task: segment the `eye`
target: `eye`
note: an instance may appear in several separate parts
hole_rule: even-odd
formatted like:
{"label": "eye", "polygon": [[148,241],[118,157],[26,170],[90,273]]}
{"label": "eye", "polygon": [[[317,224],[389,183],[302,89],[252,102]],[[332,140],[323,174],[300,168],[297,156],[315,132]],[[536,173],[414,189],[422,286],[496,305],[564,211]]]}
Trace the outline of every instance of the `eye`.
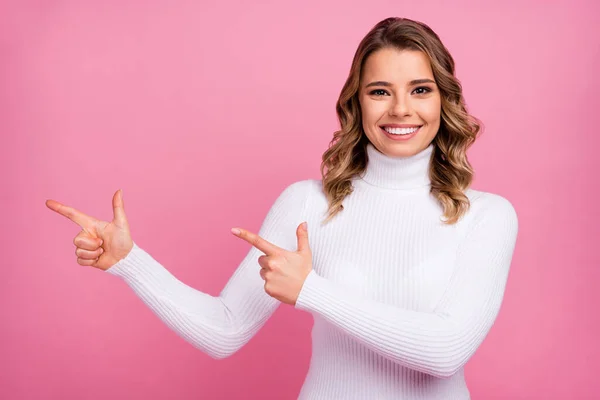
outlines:
{"label": "eye", "polygon": [[381,89],[376,89],[372,91],[369,94],[377,96],[378,96],[380,95],[374,93],[379,92],[388,93],[385,90]]}
{"label": "eye", "polygon": [[424,94],[428,93],[432,91],[430,88],[426,87],[419,87],[414,90],[416,91],[420,89],[426,90],[424,91],[426,92],[417,93],[420,94]]}
{"label": "eye", "polygon": [[[422,90],[421,92],[415,94],[421,95],[426,94],[433,91],[428,87],[417,87],[413,92],[417,91]],[[375,89],[368,94],[371,94],[369,95],[380,96],[384,94],[388,94],[389,93],[385,90],[381,89]]]}

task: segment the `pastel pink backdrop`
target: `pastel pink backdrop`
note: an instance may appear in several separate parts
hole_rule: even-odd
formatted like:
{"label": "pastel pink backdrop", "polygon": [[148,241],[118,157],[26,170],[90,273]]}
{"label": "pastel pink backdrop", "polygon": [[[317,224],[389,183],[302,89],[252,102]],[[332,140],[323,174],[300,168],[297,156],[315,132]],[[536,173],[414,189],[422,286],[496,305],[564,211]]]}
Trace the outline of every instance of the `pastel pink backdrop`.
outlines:
{"label": "pastel pink backdrop", "polygon": [[119,278],[76,263],[73,242],[79,227],[44,207],[46,198],[56,199],[99,218],[112,219],[111,197],[121,187],[135,241],[185,283],[216,296],[250,248],[228,232],[235,225],[257,230],[277,194],[292,181],[319,177],[320,158],[337,126],[335,103],[359,41],[376,22],[388,16],[402,16],[426,22],[436,31],[453,54],[470,111],[485,122],[485,132],[468,154],[477,172],[474,188],[505,195],[518,209],[520,232],[502,310],[489,336],[467,366],[467,380],[474,399],[591,399],[600,392],[596,375],[600,367],[599,325],[598,190],[598,113],[599,9],[597,2],[417,2],[375,1],[351,3],[339,1],[322,2],[14,1],[0,4],[0,101],[3,228],[0,232],[2,251],[0,364],[0,398],[7,399],[294,399],[301,388],[310,358],[310,315],[283,305],[246,346],[229,359],[217,361],[197,350],[166,327]]}

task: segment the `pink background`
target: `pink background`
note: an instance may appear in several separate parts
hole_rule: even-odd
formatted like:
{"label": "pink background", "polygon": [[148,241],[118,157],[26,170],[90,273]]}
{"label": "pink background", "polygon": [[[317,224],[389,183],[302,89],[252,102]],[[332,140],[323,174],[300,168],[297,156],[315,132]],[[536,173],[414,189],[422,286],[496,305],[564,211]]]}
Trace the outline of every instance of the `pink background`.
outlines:
{"label": "pink background", "polygon": [[310,315],[283,305],[256,336],[234,356],[217,362],[191,346],[160,322],[119,278],[77,264],[72,241],[79,227],[44,207],[49,198],[69,204],[97,218],[112,219],[111,196],[121,187],[134,240],[185,283],[216,296],[250,247],[228,232],[235,225],[257,230],[278,193],[292,181],[319,177],[320,157],[338,126],[334,107],[359,41],[376,22],[388,16],[403,16],[428,23],[439,35],[454,56],[470,112],[484,121],[486,131],[468,154],[477,172],[474,188],[501,194],[511,200],[519,215],[520,231],[502,311],[486,341],[467,366],[467,380],[474,399],[590,399],[599,397],[600,344],[598,228],[599,108],[600,8],[594,1],[425,2],[373,1],[170,2],[166,1],[17,1],[0,3],[0,87],[2,246],[0,369],[0,399],[232,399],[237,398],[294,399],[303,383],[310,356]]}

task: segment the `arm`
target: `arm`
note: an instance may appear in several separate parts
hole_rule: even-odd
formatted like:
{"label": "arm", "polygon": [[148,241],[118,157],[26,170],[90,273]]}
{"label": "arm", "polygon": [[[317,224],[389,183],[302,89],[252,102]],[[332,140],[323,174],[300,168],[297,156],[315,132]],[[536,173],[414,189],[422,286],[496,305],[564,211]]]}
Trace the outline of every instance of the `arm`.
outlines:
{"label": "arm", "polygon": [[319,315],[373,351],[406,367],[439,377],[449,377],[463,367],[483,341],[495,320],[500,308],[517,235],[518,223],[516,212],[510,203],[500,196],[494,196],[474,221],[459,249],[453,275],[440,301],[432,312],[418,312],[385,304],[365,298],[322,277],[311,271],[304,284],[295,307]]}
{"label": "arm", "polygon": [[[194,289],[178,280],[162,265],[134,243],[134,247],[126,257],[105,271],[122,278],[134,291],[139,298],[168,326],[184,339],[210,356],[217,359],[228,357],[248,342],[264,324],[281,303],[265,293],[264,282],[259,274],[260,266],[257,260],[262,253],[255,248],[251,249],[231,277],[219,296],[215,297]],[[302,220],[309,181],[298,181],[288,186],[279,196],[270,209],[260,229],[260,234],[265,238],[283,248],[295,250],[296,243],[295,228]]]}

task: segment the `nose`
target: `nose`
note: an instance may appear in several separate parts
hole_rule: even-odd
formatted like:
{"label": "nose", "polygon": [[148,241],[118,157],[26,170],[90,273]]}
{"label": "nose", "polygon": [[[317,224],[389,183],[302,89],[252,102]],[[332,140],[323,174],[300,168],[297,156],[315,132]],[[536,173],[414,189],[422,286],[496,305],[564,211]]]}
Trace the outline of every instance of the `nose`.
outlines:
{"label": "nose", "polygon": [[410,102],[402,97],[398,96],[391,102],[389,112],[390,116],[410,115]]}

